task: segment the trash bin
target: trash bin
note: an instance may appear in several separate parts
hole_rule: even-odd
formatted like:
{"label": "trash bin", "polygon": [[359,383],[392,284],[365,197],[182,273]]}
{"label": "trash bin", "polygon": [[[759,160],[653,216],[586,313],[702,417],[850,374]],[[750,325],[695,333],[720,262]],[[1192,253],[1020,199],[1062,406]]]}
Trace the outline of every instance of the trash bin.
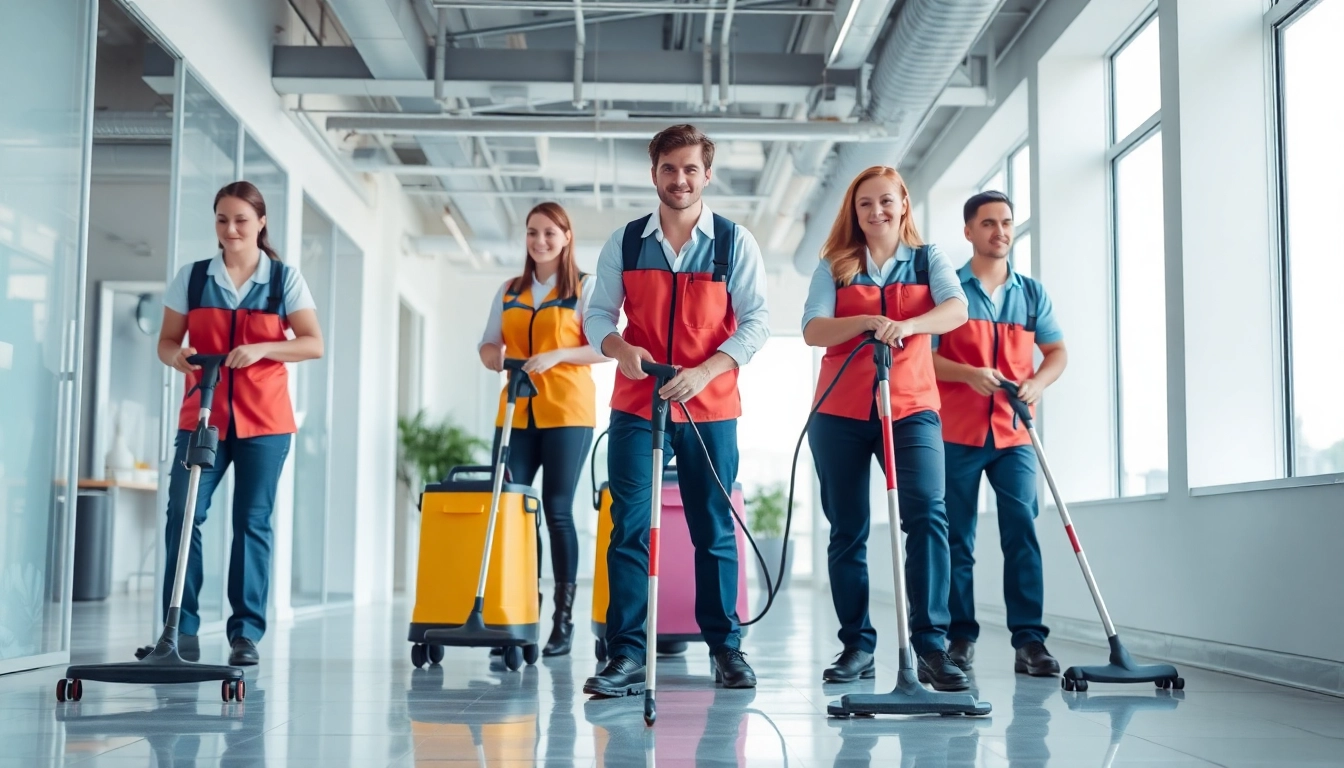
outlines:
{"label": "trash bin", "polygon": [[78,494],[76,508],[75,540],[72,597],[73,601],[97,601],[106,599],[110,595],[113,540],[113,522],[109,493],[99,491],[87,492],[82,491]]}

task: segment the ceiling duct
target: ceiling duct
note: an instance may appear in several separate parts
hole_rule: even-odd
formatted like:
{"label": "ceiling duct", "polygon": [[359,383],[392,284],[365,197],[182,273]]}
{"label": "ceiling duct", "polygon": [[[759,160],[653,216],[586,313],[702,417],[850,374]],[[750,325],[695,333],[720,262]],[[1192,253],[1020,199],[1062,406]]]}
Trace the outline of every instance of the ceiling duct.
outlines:
{"label": "ceiling duct", "polygon": [[885,124],[892,139],[842,145],[813,206],[801,240],[794,254],[794,265],[803,275],[811,275],[846,187],[857,174],[874,165],[897,165],[910,145],[918,127],[1003,0],[906,0],[898,13],[894,27],[880,51],[870,85],[871,99],[868,116],[875,122]]}

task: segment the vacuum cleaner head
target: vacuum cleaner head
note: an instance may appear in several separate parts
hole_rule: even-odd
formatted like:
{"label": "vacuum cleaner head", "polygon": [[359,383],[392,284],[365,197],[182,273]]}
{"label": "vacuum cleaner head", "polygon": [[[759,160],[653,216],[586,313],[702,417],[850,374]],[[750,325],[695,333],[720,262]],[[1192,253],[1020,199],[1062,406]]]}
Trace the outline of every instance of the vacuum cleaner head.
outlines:
{"label": "vacuum cleaner head", "polygon": [[424,643],[455,647],[501,647],[526,645],[536,642],[534,638],[523,637],[511,631],[491,628],[484,624],[482,616],[482,607],[479,600],[463,625],[451,628],[426,630],[424,634]]}
{"label": "vacuum cleaner head", "polygon": [[828,704],[827,711],[828,716],[845,718],[858,716],[891,715],[954,715],[983,716],[991,714],[992,706],[987,702],[979,702],[971,693],[947,693],[930,691],[919,682],[913,670],[903,669],[899,672],[897,685],[892,692],[885,694],[851,694],[843,696],[839,701]]}
{"label": "vacuum cleaner head", "polygon": [[1140,683],[1151,682],[1163,689],[1173,688],[1181,691],[1186,683],[1179,675],[1175,667],[1169,664],[1139,665],[1135,663],[1117,636],[1111,636],[1109,640],[1111,651],[1109,664],[1097,666],[1071,667],[1065,670],[1060,683],[1065,691],[1088,691],[1089,682],[1120,683]]}

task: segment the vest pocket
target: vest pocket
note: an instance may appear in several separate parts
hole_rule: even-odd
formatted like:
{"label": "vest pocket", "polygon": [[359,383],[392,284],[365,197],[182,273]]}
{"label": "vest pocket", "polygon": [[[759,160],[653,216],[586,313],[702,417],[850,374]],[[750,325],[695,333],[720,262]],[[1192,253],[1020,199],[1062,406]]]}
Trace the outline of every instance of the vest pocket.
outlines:
{"label": "vest pocket", "polygon": [[721,328],[726,321],[728,309],[728,299],[726,283],[712,281],[708,275],[694,276],[685,283],[683,295],[678,303],[683,324],[690,329],[711,330]]}

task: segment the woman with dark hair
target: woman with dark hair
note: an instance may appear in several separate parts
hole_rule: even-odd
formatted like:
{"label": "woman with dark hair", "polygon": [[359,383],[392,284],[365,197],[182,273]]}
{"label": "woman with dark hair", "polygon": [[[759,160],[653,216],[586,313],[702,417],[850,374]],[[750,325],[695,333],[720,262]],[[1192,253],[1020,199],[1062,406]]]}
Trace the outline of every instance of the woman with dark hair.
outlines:
{"label": "woman with dark hair", "polygon": [[170,601],[189,476],[185,463],[187,445],[199,416],[198,371],[187,359],[194,354],[227,354],[209,420],[221,437],[214,466],[202,470],[185,586],[182,599],[179,648],[184,659],[195,662],[200,657],[198,595],[202,585],[201,525],[206,521],[212,495],[230,464],[234,465],[233,535],[227,591],[232,613],[227,623],[231,666],[258,663],[257,643],[265,633],[271,557],[271,522],[278,482],[296,427],[288,386],[286,364],[322,357],[323,341],[312,295],[296,268],[283,264],[268,239],[265,200],[253,184],[239,180],[220,189],[214,200],[215,225],[220,251],[212,257],[184,266],[166,291],[164,317],[158,347],[159,359],[186,376],[186,393],[179,413],[175,455],[170,481],[163,605],[165,615]]}
{"label": "woman with dark hair", "polygon": [[[582,330],[582,316],[592,294],[592,277],[578,272],[573,253],[573,233],[568,215],[559,204],[548,202],[537,205],[528,214],[524,273],[505,282],[495,296],[478,350],[481,361],[489,371],[502,372],[504,358],[526,359],[525,368],[537,388],[536,396],[517,400],[509,449],[508,466],[513,482],[530,485],[539,469],[543,470],[542,507],[551,546],[551,560],[555,584],[553,629],[542,652],[545,657],[568,654],[572,643],[572,614],[577,576],[578,542],[573,520],[574,495],[582,466],[590,448],[596,423],[595,386],[589,366],[607,360],[590,346]],[[506,397],[501,391],[495,438],[495,453],[499,450]]]}
{"label": "woman with dark hair", "polygon": [[813,420],[808,435],[821,485],[822,508],[832,528],[827,560],[843,650],[834,664],[823,672],[824,682],[844,682],[873,677],[876,633],[869,620],[866,548],[870,519],[870,470],[875,456],[882,460],[883,443],[874,387],[875,367],[871,353],[859,352],[841,375],[843,362],[868,333],[892,347],[890,386],[900,522],[906,534],[906,588],[909,596],[911,644],[918,658],[919,679],[939,690],[963,690],[970,682],[946,653],[950,567],[942,434],[930,336],[953,330],[967,320],[967,301],[954,267],[942,251],[922,242],[913,219],[908,191],[901,176],[892,168],[877,165],[859,174],[848,188],[813,277],[803,317],[803,336],[810,346],[825,347],[815,398],[837,383]]}

